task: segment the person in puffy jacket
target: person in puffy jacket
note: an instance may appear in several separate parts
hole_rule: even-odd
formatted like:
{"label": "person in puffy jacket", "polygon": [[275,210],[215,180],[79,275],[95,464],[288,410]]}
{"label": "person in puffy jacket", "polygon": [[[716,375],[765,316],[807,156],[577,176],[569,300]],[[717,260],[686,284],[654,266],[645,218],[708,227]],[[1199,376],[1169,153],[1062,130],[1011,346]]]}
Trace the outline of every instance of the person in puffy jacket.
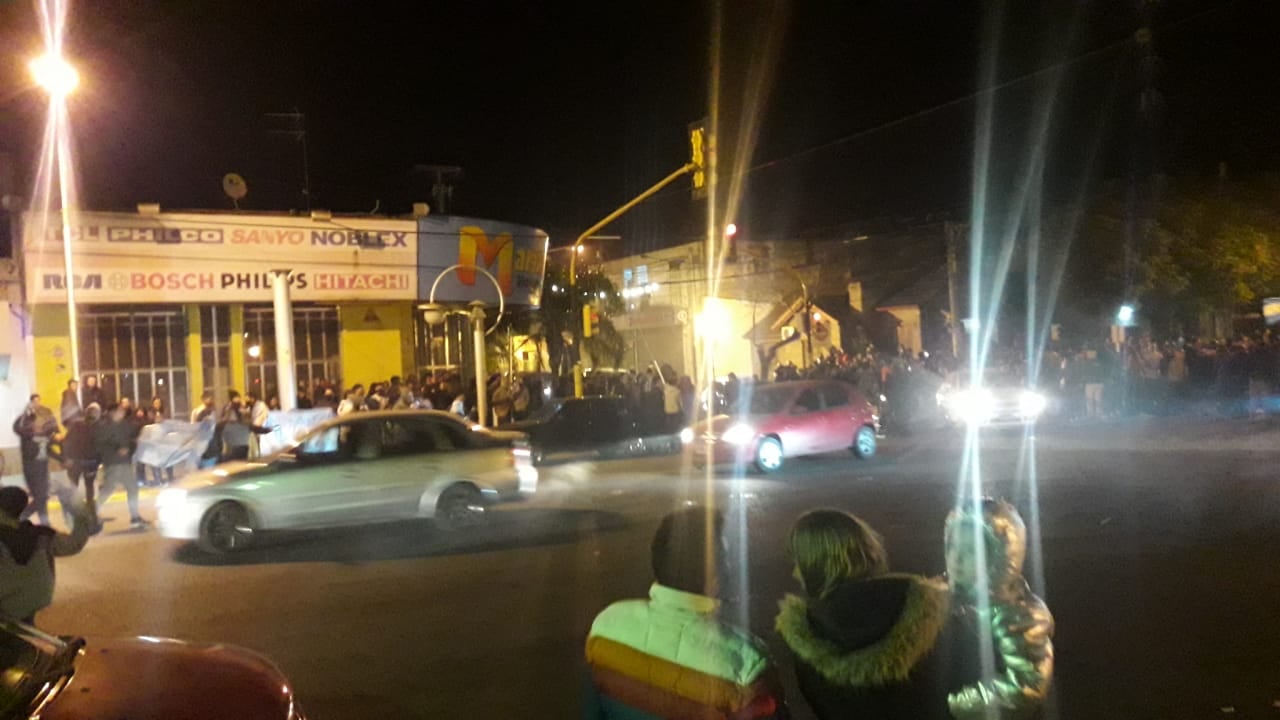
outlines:
{"label": "person in puffy jacket", "polygon": [[648,599],[623,600],[610,605],[594,619],[585,647],[590,676],[583,716],[594,720],[652,720],[656,718],[719,718],[739,720],[780,720],[787,716],[778,679],[761,640],[719,618],[719,591],[724,568],[723,515],[693,506],[664,516],[650,548],[654,579]]}
{"label": "person in puffy jacket", "polygon": [[887,557],[880,536],[863,520],[841,511],[824,509],[807,512],[794,524],[786,544],[805,597],[788,595],[782,600],[775,626],[794,657],[799,688],[818,718],[916,719],[925,720],[948,718],[947,693],[948,658],[942,638],[948,621],[948,589],[943,581],[915,575],[889,573]]}
{"label": "person in puffy jacket", "polygon": [[948,516],[945,527],[946,561],[952,596],[955,647],[953,663],[978,670],[976,679],[951,691],[948,701],[952,716],[960,720],[983,718],[1038,718],[1051,685],[1054,662],[1053,644],[1054,621],[1045,603],[1031,591],[1021,573],[1026,553],[1026,528],[1020,516],[1011,504],[987,498],[972,506],[958,508]]}

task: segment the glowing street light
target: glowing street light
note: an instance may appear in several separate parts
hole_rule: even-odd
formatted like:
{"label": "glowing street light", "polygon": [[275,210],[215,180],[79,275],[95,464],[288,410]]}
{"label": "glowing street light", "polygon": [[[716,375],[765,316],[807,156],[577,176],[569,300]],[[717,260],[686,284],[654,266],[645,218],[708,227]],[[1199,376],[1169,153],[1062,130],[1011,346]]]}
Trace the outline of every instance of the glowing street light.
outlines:
{"label": "glowing street light", "polygon": [[1135,308],[1129,304],[1124,304],[1118,309],[1116,316],[1117,325],[1124,327],[1132,327],[1134,324]]}
{"label": "glowing street light", "polygon": [[78,87],[80,79],[79,74],[74,67],[61,56],[52,54],[45,54],[31,60],[29,64],[29,69],[35,82],[48,93],[51,97],[60,98],[66,97]]}

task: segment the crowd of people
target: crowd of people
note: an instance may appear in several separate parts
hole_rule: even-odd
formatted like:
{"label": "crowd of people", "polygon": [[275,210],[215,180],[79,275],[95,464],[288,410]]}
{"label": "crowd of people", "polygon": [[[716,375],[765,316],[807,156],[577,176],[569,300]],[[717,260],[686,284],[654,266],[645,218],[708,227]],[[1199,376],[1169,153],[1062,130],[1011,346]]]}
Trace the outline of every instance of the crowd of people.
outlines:
{"label": "crowd of people", "polygon": [[1212,412],[1235,416],[1250,415],[1259,416],[1273,410],[1266,401],[1280,384],[1280,337],[1266,334],[1259,336],[1240,336],[1230,340],[1172,340],[1160,343],[1144,336],[1119,345],[1087,346],[1075,351],[1051,351],[1045,356],[1051,379],[1061,388],[1070,415],[1077,417],[1124,416],[1137,413],[1166,414],[1185,412]]}
{"label": "crowd of people", "polygon": [[[1067,420],[1093,420],[1145,414],[1210,413],[1235,416],[1273,414],[1280,411],[1271,399],[1280,389],[1280,335],[1268,333],[1225,340],[1181,339],[1158,342],[1147,336],[1132,337],[1123,342],[1087,342],[1072,346],[1054,342],[1039,355],[1039,367],[1029,370],[1025,348],[1014,345],[993,347],[987,357],[987,372],[1016,377],[1056,397],[1060,415]],[[954,382],[965,363],[946,353],[877,352],[869,347],[853,355],[832,350],[802,369],[789,362],[773,369],[773,380],[833,378],[852,384],[870,401],[891,404],[888,413],[917,418],[933,411],[935,393],[943,382]]]}
{"label": "crowd of people", "polygon": [[691,423],[697,406],[696,390],[692,379],[687,375],[678,374],[670,364],[655,364],[642,370],[628,370],[616,372],[598,372],[590,374],[584,382],[584,394],[589,395],[623,398],[629,411],[640,426],[655,434],[676,433]]}
{"label": "crowd of people", "polygon": [[[1021,572],[1026,553],[1026,529],[1016,510],[1006,502],[987,499],[951,512],[944,526],[946,576],[931,577],[891,572],[882,538],[863,519],[835,509],[811,510],[796,521],[787,540],[787,552],[802,593],[783,597],[774,625],[792,659],[798,688],[817,718],[937,719],[1038,716],[1052,684],[1054,619],[1043,601],[1031,591]],[[650,555],[654,578],[647,600],[624,600],[608,606],[593,622],[584,648],[590,674],[584,717],[606,720],[635,717],[744,717],[764,719],[789,717],[779,670],[762,639],[722,617],[722,593],[728,586],[725,516],[697,506],[666,515],[653,538]]]}

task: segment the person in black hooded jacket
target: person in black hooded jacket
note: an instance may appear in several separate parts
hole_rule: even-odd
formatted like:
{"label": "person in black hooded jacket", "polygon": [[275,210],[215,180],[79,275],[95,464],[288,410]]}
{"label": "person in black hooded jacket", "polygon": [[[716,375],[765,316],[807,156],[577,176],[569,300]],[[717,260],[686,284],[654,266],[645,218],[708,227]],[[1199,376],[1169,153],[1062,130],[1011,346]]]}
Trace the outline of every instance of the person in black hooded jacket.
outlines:
{"label": "person in black hooded jacket", "polygon": [[861,519],[838,510],[816,510],[802,515],[791,530],[787,547],[805,596],[788,595],[782,600],[775,626],[793,655],[799,688],[818,718],[901,719],[930,720],[948,718],[948,653],[940,648],[948,619],[949,592],[944,581],[914,575],[889,573],[886,554],[879,535]]}

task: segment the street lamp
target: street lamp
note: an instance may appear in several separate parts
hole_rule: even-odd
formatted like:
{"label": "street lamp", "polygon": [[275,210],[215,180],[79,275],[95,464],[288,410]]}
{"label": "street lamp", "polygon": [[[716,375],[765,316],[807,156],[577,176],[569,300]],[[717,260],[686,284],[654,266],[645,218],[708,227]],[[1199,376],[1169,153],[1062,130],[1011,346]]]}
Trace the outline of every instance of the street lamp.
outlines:
{"label": "street lamp", "polygon": [[1134,324],[1135,308],[1130,304],[1125,304],[1120,306],[1117,312],[1116,317],[1117,324],[1122,327],[1130,327]]}
{"label": "street lamp", "polygon": [[500,323],[505,310],[505,299],[500,285],[495,277],[486,269],[470,264],[456,264],[443,269],[432,284],[427,303],[419,306],[425,322],[432,326],[439,326],[444,322],[449,312],[445,307],[435,302],[434,296],[439,283],[448,273],[463,269],[477,271],[489,279],[496,289],[499,301],[499,312],[496,320],[491,328],[485,330],[485,303],[479,300],[471,301],[467,314],[472,322],[474,362],[476,367],[477,417],[478,424],[484,427],[487,423],[488,404],[487,399],[487,376],[485,352],[485,337],[494,331]]}
{"label": "street lamp", "polygon": [[[78,335],[77,309],[74,289],[75,279],[73,268],[69,217],[71,200],[70,184],[71,162],[66,148],[62,142],[56,142],[46,152],[55,153],[60,200],[61,231],[68,319],[68,329],[72,376],[77,382],[81,380]],[[65,99],[79,84],[79,74],[73,66],[57,52],[50,52],[30,60],[29,67],[34,82],[48,94],[50,100],[49,123],[54,132],[69,132]],[[46,205],[44,217],[46,223],[48,214]]]}
{"label": "street lamp", "polygon": [[572,289],[576,284],[576,269],[578,257],[584,254],[585,250],[583,243],[588,240],[622,240],[621,236],[613,235],[594,235],[584,234],[578,238],[572,245],[554,249],[552,251],[565,250],[570,251],[569,285]]}
{"label": "street lamp", "polygon": [[29,69],[35,82],[49,94],[53,99],[60,99],[64,98],[76,89],[79,84],[79,74],[72,65],[59,55],[53,54],[45,54],[33,59],[29,63]]}

